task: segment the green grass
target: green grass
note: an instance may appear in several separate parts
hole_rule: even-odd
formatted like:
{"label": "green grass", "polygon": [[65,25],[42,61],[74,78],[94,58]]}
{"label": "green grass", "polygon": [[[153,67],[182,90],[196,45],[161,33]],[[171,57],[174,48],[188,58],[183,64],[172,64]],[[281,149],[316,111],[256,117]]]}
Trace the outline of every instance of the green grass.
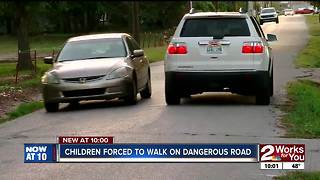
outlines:
{"label": "green grass", "polygon": [[[9,62],[11,63],[0,63],[0,77],[6,77],[15,76],[16,72],[16,63],[12,62],[13,63]],[[37,69],[38,73],[42,74],[48,69],[53,66],[51,65],[45,64],[41,59],[37,60]],[[19,74],[26,74],[26,73],[30,74],[32,72],[28,71],[19,71]]]}
{"label": "green grass", "polygon": [[163,60],[164,58],[167,46],[160,46],[162,47],[157,47],[145,48],[144,50],[146,55],[149,59],[150,62],[154,62]]}
{"label": "green grass", "polygon": [[[41,35],[30,37],[30,48],[34,50],[35,48],[37,51],[37,53],[50,53],[54,49],[56,50],[62,47],[63,44],[66,40],[67,39],[73,35],[67,34],[51,34],[49,35]],[[16,37],[12,36],[0,36],[0,54],[17,53],[17,41]]]}
{"label": "green grass", "polygon": [[274,179],[279,180],[320,180],[320,171],[310,172],[305,172],[298,171],[294,172],[290,172],[282,176],[277,177]]}
{"label": "green grass", "polygon": [[300,80],[293,82],[289,83],[288,88],[288,96],[291,101],[288,107],[284,110],[288,112],[283,119],[283,123],[288,127],[287,132],[287,136],[291,137],[300,138],[320,138],[320,85],[312,81],[308,80]]}
{"label": "green grass", "polygon": [[299,54],[295,62],[295,63],[297,67],[308,68],[319,68],[320,66],[320,24],[318,20],[318,15],[307,15],[306,18],[307,24],[309,28],[310,39],[307,45]]}
{"label": "green grass", "polygon": [[23,103],[18,106],[15,110],[8,113],[7,112],[7,117],[5,118],[0,119],[0,123],[2,123],[25,115],[33,112],[39,109],[43,108],[43,102],[38,101],[34,101],[34,102]]}

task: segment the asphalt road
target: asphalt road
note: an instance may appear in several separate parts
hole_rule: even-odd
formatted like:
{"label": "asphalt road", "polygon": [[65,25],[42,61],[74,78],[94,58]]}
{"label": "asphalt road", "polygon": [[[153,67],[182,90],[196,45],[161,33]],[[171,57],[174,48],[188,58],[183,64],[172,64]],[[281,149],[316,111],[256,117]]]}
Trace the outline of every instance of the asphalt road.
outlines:
{"label": "asphalt road", "polygon": [[100,102],[90,102],[81,104],[79,108],[65,107],[60,113],[48,114],[41,110],[13,121],[0,125],[0,179],[270,179],[275,175],[283,173],[285,171],[267,170],[259,170],[259,164],[255,163],[143,163],[97,163],[83,164],[79,163],[59,164],[23,164],[23,143],[54,143],[57,135],[110,135],[115,136],[115,143],[303,143],[307,143],[306,164],[306,170],[320,170],[319,140],[294,139],[280,138],[285,132],[277,125],[280,113],[276,107],[285,100],[285,92],[283,88],[288,81],[301,74],[300,70],[295,70],[292,62],[297,53],[305,44],[308,38],[306,25],[303,16],[294,16],[292,17],[280,17],[280,24],[268,23],[262,26],[266,33],[273,33],[277,35],[279,41],[272,44],[275,57],[274,67],[275,93],[270,106],[254,106],[254,98],[223,93],[208,93],[194,96],[190,99],[184,99],[182,105],[166,107],[164,96],[164,83],[163,62],[152,64],[152,78],[153,94],[151,100],[142,100],[135,106],[127,106],[118,101]]}

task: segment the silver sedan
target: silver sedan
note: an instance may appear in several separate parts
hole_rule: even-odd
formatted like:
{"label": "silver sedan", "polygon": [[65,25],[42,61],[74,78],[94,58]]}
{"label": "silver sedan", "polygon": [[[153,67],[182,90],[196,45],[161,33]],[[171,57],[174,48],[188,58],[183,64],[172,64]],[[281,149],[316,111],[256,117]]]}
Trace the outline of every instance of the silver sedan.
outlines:
{"label": "silver sedan", "polygon": [[149,62],[144,54],[144,52],[130,35],[123,33],[109,33],[107,34],[101,34],[81,36],[70,38],[66,43],[56,58],[51,57],[47,57],[43,60],[48,64],[53,64],[53,68],[44,74],[42,78],[43,95],[44,103],[47,112],[54,112],[59,110],[59,103],[65,102],[70,103],[77,103],[82,100],[112,99],[117,98],[123,99],[130,104],[136,104],[138,92],[142,98],[151,98],[151,83]]}

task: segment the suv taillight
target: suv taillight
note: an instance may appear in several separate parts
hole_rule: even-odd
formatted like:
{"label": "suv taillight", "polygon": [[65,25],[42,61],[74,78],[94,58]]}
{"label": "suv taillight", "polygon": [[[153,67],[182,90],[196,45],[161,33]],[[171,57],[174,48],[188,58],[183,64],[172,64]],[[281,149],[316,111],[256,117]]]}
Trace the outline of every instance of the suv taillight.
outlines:
{"label": "suv taillight", "polygon": [[262,43],[260,42],[244,42],[242,48],[242,53],[263,53],[264,49],[264,47]]}
{"label": "suv taillight", "polygon": [[170,43],[167,49],[168,54],[187,54],[188,50],[187,52],[187,48],[186,43],[182,42],[178,42],[180,43]]}

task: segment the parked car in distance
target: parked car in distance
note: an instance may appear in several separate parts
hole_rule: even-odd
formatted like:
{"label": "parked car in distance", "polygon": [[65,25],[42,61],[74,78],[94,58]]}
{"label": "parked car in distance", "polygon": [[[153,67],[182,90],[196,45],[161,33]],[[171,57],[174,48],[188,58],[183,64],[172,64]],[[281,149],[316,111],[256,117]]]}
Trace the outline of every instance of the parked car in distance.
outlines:
{"label": "parked car in distance", "polygon": [[142,98],[150,98],[151,94],[151,82],[149,62],[144,55],[144,51],[140,48],[136,41],[129,35],[125,33],[109,33],[105,34],[100,34],[80,36],[71,38],[67,41],[62,49],[56,58],[50,57],[45,57],[44,62],[48,64],[53,64],[53,68],[45,73],[42,79],[42,87],[45,109],[49,112],[54,112],[59,110],[59,103],[77,103],[82,100],[87,100],[110,99],[119,98],[123,99],[130,104],[135,104],[137,101],[137,93],[140,93]]}
{"label": "parked car in distance", "polygon": [[293,9],[284,9],[284,14],[285,16],[289,15],[293,16],[294,14],[294,13]]}
{"label": "parked car in distance", "polygon": [[263,8],[260,13],[259,16],[260,25],[262,25],[266,22],[276,22],[277,24],[279,23],[278,14],[276,10],[274,9],[276,8],[271,7],[269,8]]}
{"label": "parked car in distance", "polygon": [[295,9],[295,14],[310,14],[314,13],[314,10],[306,8],[301,8],[296,10]]}
{"label": "parked car in distance", "polygon": [[271,34],[264,35],[263,31],[255,17],[242,13],[204,12],[185,14],[178,26],[168,47],[165,59],[165,98],[168,105],[180,104],[180,99],[184,97],[190,97],[190,95],[205,92],[223,92],[227,91],[244,95],[251,95],[256,96],[256,104],[265,105],[270,104],[270,98],[273,94],[273,57],[269,42],[276,40],[276,36]]}

